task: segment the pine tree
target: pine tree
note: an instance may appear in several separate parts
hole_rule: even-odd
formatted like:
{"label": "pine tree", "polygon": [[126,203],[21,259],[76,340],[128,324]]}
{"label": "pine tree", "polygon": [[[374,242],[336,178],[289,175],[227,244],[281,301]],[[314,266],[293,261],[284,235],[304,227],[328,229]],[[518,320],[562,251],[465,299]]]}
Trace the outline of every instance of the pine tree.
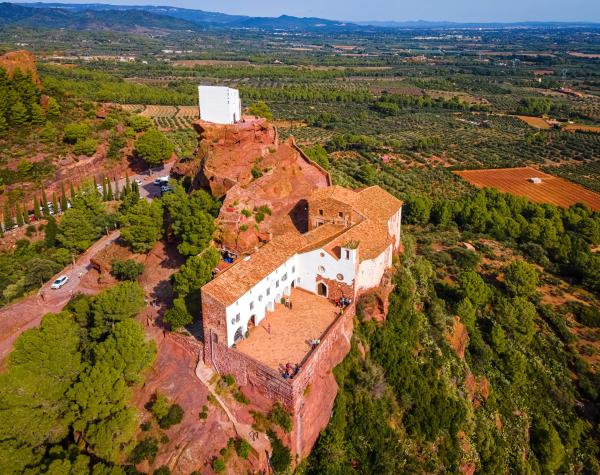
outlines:
{"label": "pine tree", "polygon": [[97,181],[96,176],[94,176],[93,181],[94,188],[95,192],[99,193],[98,190],[98,185]]}
{"label": "pine tree", "polygon": [[70,197],[72,202],[75,197],[75,193],[76,195],[75,189],[72,182],[70,182]]}
{"label": "pine tree", "polygon": [[65,184],[61,182],[61,192],[60,205],[62,212],[65,212],[68,208],[68,203],[64,185]]}
{"label": "pine tree", "polygon": [[113,195],[112,186],[110,181],[107,177],[107,199],[108,201],[112,201],[113,199]]}
{"label": "pine tree", "polygon": [[28,120],[28,115],[26,107],[19,101],[13,104],[10,110],[10,118],[11,122],[15,125],[24,125]]}
{"label": "pine tree", "polygon": [[61,110],[59,105],[55,99],[51,97],[50,97],[48,101],[46,112],[49,119],[55,120],[59,118],[61,114]]}
{"label": "pine tree", "polygon": [[34,215],[36,219],[37,220],[41,219],[41,211],[39,203],[37,196],[35,197],[34,198],[33,205]]}
{"label": "pine tree", "polygon": [[115,198],[117,201],[120,197],[120,194],[118,181],[116,177],[114,181],[115,183]]}
{"label": "pine tree", "polygon": [[102,181],[102,195],[103,201],[107,201],[107,191],[106,182],[106,178],[103,178]]}
{"label": "pine tree", "polygon": [[23,226],[24,222],[23,221],[23,216],[19,204],[16,204],[15,207],[16,222],[19,227]]}
{"label": "pine tree", "polygon": [[42,188],[42,208],[44,213],[44,217],[46,217],[50,216],[48,201],[44,188]]}
{"label": "pine tree", "polygon": [[138,186],[137,182],[133,181],[131,185],[132,190],[132,194],[133,192],[139,199],[140,195],[139,186]]}
{"label": "pine tree", "polygon": [[31,109],[31,123],[35,125],[40,125],[45,123],[46,122],[46,118],[43,109],[37,103],[33,103]]}
{"label": "pine tree", "polygon": [[58,209],[59,209],[57,196],[55,192],[53,192],[52,197],[52,203],[54,214],[58,214]]}
{"label": "pine tree", "polygon": [[4,228],[6,230],[10,230],[14,226],[14,222],[10,208],[8,204],[6,204],[4,208],[3,214]]}

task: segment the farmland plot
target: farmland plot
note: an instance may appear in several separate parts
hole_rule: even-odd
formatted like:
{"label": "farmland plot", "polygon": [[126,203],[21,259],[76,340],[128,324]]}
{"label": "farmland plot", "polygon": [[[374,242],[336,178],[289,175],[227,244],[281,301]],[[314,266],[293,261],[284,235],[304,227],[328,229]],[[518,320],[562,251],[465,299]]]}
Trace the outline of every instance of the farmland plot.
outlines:
{"label": "farmland plot", "polygon": [[[530,167],[520,168],[473,170],[457,171],[455,173],[478,188],[495,188],[501,191],[524,197],[538,203],[548,203],[564,207],[568,207],[578,203],[583,203],[596,211],[600,211],[600,194],[595,193],[567,180],[550,175]],[[536,184],[528,180],[534,177],[542,178],[542,183]]]}

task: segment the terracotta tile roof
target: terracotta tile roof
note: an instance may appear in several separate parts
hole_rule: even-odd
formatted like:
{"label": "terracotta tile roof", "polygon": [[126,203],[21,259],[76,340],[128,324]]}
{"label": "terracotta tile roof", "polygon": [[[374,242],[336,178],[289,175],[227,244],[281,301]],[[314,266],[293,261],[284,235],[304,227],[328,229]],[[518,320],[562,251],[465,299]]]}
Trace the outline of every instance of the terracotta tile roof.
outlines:
{"label": "terracotta tile roof", "polygon": [[358,199],[358,194],[354,191],[350,189],[345,188],[338,185],[334,185],[329,187],[321,188],[317,190],[310,196],[309,201],[318,201],[327,199],[331,199],[345,203],[349,205],[353,205]]}
{"label": "terracotta tile roof", "polygon": [[277,236],[254,253],[239,260],[234,264],[217,275],[213,280],[202,287],[201,291],[210,295],[225,305],[232,304],[264,278],[273,272],[295,254],[312,245],[327,242],[337,235],[344,229],[339,226],[333,225],[326,225],[304,234],[292,232]]}
{"label": "terracotta tile roof", "polygon": [[360,213],[364,215],[368,219],[375,221],[388,221],[399,209],[402,206],[403,202],[384,190],[378,186],[373,186],[362,190],[357,193],[358,199],[354,205]]}

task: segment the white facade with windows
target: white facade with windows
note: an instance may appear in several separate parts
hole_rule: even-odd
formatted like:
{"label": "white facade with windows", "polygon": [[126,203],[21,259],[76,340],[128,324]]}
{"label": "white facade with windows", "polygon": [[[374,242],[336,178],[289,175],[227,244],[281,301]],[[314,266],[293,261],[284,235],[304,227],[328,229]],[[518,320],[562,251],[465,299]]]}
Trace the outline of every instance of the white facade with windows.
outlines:
{"label": "white facade with windows", "polygon": [[241,119],[241,103],[238,90],[226,87],[216,86],[206,86],[198,85],[199,103],[199,115],[202,120],[218,124],[234,124]]}

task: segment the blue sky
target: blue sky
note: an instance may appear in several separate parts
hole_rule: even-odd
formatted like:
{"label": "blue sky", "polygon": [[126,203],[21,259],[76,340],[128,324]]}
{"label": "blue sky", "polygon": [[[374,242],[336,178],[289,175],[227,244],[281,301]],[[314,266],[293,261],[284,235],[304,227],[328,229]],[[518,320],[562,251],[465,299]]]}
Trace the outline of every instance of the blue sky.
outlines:
{"label": "blue sky", "polygon": [[277,16],[283,14],[298,16],[309,16],[356,21],[365,20],[433,20],[498,22],[521,21],[591,21],[600,22],[600,0],[292,0],[128,0],[61,0],[65,3],[84,3],[96,1],[100,3],[168,5],[228,13],[258,16]]}

